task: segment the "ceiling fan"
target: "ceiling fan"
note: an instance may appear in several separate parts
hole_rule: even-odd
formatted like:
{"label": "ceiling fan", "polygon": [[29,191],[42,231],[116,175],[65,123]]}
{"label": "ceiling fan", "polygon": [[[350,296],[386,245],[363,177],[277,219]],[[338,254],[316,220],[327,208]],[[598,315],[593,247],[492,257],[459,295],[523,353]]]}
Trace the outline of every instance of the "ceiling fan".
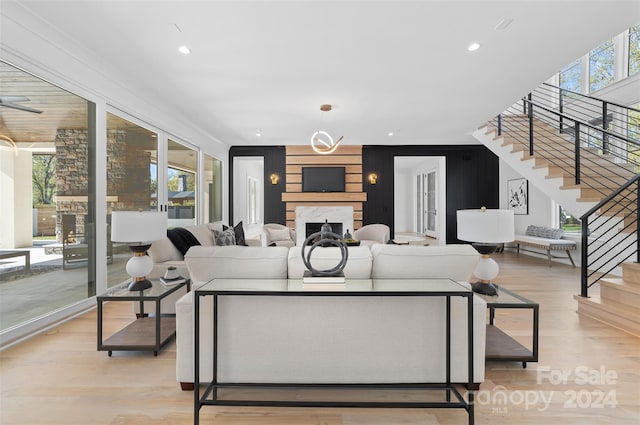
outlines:
{"label": "ceiling fan", "polygon": [[21,105],[15,102],[23,102],[31,100],[27,97],[23,96],[0,96],[0,106],[24,111],[29,112],[41,114],[43,111]]}

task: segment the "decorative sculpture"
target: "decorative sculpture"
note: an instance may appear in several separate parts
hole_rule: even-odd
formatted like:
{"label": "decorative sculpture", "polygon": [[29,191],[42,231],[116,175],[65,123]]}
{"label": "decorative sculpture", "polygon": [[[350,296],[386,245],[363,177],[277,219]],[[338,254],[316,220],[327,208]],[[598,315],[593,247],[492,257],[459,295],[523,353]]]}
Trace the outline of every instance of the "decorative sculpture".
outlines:
{"label": "decorative sculpture", "polygon": [[[303,262],[306,268],[310,271],[312,276],[328,277],[339,276],[343,276],[343,270],[346,264],[348,257],[348,252],[347,245],[341,240],[341,236],[332,232],[332,228],[326,219],[319,232],[313,233],[307,237],[302,247],[301,253]],[[316,270],[311,264],[311,255],[314,249],[319,246],[323,247],[332,246],[340,247],[341,258],[338,264],[333,268],[326,270]],[[310,246],[310,250],[306,251],[307,246]]]}

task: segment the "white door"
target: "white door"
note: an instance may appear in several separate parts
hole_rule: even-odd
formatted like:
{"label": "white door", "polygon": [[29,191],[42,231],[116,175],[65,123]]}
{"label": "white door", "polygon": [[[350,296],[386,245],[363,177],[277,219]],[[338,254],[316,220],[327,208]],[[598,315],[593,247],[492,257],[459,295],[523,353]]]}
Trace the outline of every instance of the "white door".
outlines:
{"label": "white door", "polygon": [[424,203],[425,207],[424,212],[425,219],[424,221],[425,225],[424,234],[437,239],[436,219],[437,209],[437,195],[436,191],[437,185],[437,177],[436,170],[432,170],[425,175],[423,175],[424,181],[423,188],[424,186]]}

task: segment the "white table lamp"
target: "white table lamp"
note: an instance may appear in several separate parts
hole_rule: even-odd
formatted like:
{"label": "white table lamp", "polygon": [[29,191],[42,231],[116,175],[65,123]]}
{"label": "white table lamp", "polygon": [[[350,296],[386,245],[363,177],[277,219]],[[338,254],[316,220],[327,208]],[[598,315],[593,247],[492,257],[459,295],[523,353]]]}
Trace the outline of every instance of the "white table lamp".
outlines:
{"label": "white table lamp", "polygon": [[146,253],[152,242],[165,238],[168,222],[168,217],[166,212],[113,211],[111,219],[111,240],[114,242],[127,243],[134,255],[126,264],[126,271],[133,278],[128,290],[139,291],[152,287],[151,282],[145,278],[153,270],[153,262]]}
{"label": "white table lamp", "polygon": [[481,254],[481,258],[473,274],[481,281],[473,284],[473,291],[488,295],[497,295],[497,288],[490,282],[499,274],[499,266],[490,256],[496,249],[498,244],[511,242],[515,239],[514,230],[514,215],[512,210],[491,210],[484,208],[473,210],[457,210],[457,236],[460,240],[472,242],[472,246]]}

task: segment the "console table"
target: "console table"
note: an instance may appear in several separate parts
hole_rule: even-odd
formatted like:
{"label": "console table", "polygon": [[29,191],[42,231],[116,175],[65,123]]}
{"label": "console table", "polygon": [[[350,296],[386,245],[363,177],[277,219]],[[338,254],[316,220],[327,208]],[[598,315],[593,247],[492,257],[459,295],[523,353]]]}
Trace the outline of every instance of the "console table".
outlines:
{"label": "console table", "polygon": [[[468,415],[468,424],[473,425],[474,421],[473,325],[473,292],[468,288],[449,279],[415,279],[347,281],[343,288],[323,289],[308,289],[298,280],[276,280],[264,281],[264,285],[258,284],[259,280],[248,281],[244,279],[215,279],[195,289],[194,312],[194,425],[199,425],[199,413],[202,406],[211,405],[313,407],[457,408],[464,409]],[[291,297],[291,303],[301,297],[439,297],[445,300],[444,312],[446,316],[444,353],[445,351],[445,383],[347,383],[253,382],[221,382],[218,377],[218,356],[224,348],[218,338],[219,329],[226,324],[221,322],[219,312],[221,308],[228,308],[237,297],[256,297]],[[467,401],[451,382],[451,300],[454,296],[466,299],[468,379],[464,384],[467,388]],[[340,391],[366,389],[440,391],[435,401],[392,401],[330,400],[316,392],[329,389]],[[212,339],[213,343],[213,377],[201,394],[200,387],[200,316],[201,304],[203,297],[212,297],[213,313]],[[220,398],[219,389],[247,389],[254,390],[259,389],[297,389],[301,391],[313,389],[315,398],[303,399],[297,396],[293,399],[251,397],[251,390],[247,398],[229,398],[227,394]],[[332,343],[328,341],[318,341],[319,345]]]}

